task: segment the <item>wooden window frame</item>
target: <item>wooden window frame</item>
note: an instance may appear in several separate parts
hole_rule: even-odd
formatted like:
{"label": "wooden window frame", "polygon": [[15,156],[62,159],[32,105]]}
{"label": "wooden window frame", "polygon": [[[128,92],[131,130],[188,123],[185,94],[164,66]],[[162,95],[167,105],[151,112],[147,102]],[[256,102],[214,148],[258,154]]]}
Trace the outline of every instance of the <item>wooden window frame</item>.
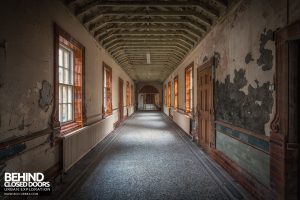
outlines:
{"label": "wooden window frame", "polygon": [[167,106],[167,87],[168,86],[164,85],[164,105]]}
{"label": "wooden window frame", "polygon": [[[85,47],[74,38],[68,33],[61,28],[56,24],[54,24],[54,53],[53,51],[54,59],[54,102],[51,119],[51,124],[54,134],[54,136],[59,135],[63,135],[67,133],[71,132],[84,126],[86,119],[85,106],[84,108],[85,102]],[[74,83],[73,98],[74,103],[73,114],[73,120],[67,122],[61,123],[59,120],[59,50],[60,46],[65,46],[71,49],[74,55],[73,68],[74,66]]]}
{"label": "wooden window frame", "polygon": [[131,85],[131,104],[129,105],[133,106],[134,104],[134,92],[133,85]]}
{"label": "wooden window frame", "polygon": [[[179,92],[178,87],[178,75],[174,77],[174,109],[177,110],[178,108],[178,104],[179,100],[178,96],[179,98],[178,94],[178,90]],[[176,84],[176,88],[175,86]]]}
{"label": "wooden window frame", "polygon": [[126,105],[127,107],[130,106],[130,86],[129,81],[126,81]]}
{"label": "wooden window frame", "polygon": [[168,84],[167,94],[168,100],[168,107],[171,107],[171,81],[169,81]]}
{"label": "wooden window frame", "polygon": [[[185,96],[184,95],[185,102],[185,111],[187,114],[191,114],[194,108],[194,78],[194,62],[190,63],[185,69],[184,77],[185,89],[185,94],[184,92]],[[187,73],[191,70],[192,72],[192,84],[191,82],[192,87],[190,90],[190,88],[187,88]],[[193,93],[192,94],[192,98],[189,99],[191,102],[189,106],[188,107],[187,100],[187,89],[192,92],[189,92],[189,97],[190,95],[191,97],[190,93]]]}
{"label": "wooden window frame", "polygon": [[[102,104],[102,108],[103,118],[107,117],[108,116],[112,115],[112,68],[104,62],[103,63],[103,70],[102,77],[103,75],[102,81],[103,79],[103,84],[102,89],[103,87],[102,94],[102,99],[103,103]],[[104,96],[105,90],[104,84],[105,78],[104,80],[106,71],[108,71],[109,74],[108,79],[109,77],[110,88],[109,92],[107,92],[105,93],[110,95],[109,96],[110,102],[107,102],[107,99],[105,99],[105,94]],[[108,105],[108,109],[106,111],[104,104],[105,100],[106,102],[106,105]]]}

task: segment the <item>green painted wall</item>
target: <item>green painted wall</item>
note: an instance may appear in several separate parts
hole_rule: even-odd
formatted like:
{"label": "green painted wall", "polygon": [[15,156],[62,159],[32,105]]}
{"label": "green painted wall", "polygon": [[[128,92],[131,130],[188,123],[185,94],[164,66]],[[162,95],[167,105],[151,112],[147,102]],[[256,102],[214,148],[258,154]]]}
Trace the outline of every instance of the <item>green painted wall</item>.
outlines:
{"label": "green painted wall", "polygon": [[216,149],[222,152],[241,167],[258,179],[259,181],[267,186],[269,185],[269,155],[266,153],[256,149],[233,138],[222,133],[217,131],[216,138]]}

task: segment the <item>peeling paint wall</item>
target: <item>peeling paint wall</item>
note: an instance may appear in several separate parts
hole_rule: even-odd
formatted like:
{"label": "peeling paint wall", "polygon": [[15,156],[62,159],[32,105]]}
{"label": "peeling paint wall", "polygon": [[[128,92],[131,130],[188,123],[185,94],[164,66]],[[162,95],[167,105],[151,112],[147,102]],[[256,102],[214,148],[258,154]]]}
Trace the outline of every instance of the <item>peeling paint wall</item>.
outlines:
{"label": "peeling paint wall", "polygon": [[[228,14],[220,20],[196,47],[170,75],[164,82],[166,85],[169,81],[173,81],[173,77],[179,75],[179,108],[185,108],[184,91],[184,70],[190,63],[195,62],[194,73],[194,106],[197,106],[197,68],[211,58],[215,57],[215,94],[214,98],[216,119],[250,131],[256,135],[255,139],[251,137],[251,142],[255,140],[254,145],[266,144],[268,146],[268,137],[270,134],[270,125],[275,113],[275,94],[274,87],[275,63],[275,44],[273,36],[275,31],[283,27],[300,19],[300,13],[299,11],[300,1],[282,0],[241,0],[238,4],[234,6]],[[269,170],[268,161],[269,157],[267,152],[263,151],[258,151],[261,157],[268,160],[262,161],[255,156],[251,156],[251,163],[245,163],[246,157],[242,154],[235,154],[227,149],[225,153],[232,160],[242,167],[247,165],[246,171],[255,176],[259,177],[255,167],[260,166],[267,175]],[[218,130],[219,136],[216,143],[228,147],[222,140],[227,133]],[[234,140],[235,147],[242,147],[242,143],[238,138]],[[251,155],[255,155],[258,153],[252,148],[247,148]],[[264,177],[264,184],[268,185],[268,177]],[[217,145],[217,149],[222,152],[224,149]],[[240,136],[245,133],[233,133]],[[249,141],[245,144],[252,145]]]}
{"label": "peeling paint wall", "polygon": [[[85,29],[81,24],[68,10],[59,0],[45,0],[41,1],[31,0],[23,1],[13,0],[1,2],[0,13],[0,30],[0,142],[2,142],[28,135],[50,128],[50,121],[53,105],[53,72],[54,62],[53,51],[54,45],[53,24],[54,22],[85,46],[85,93],[87,122],[91,123],[97,120],[101,119],[103,98],[102,93],[103,84],[102,75],[103,70],[102,63],[104,62],[112,67],[113,79],[112,88],[113,86],[112,103],[114,108],[118,108],[118,79],[119,77],[133,85],[134,84],[127,74],[105,51]],[[31,140],[0,150],[0,154],[1,160],[0,165],[1,173],[4,171],[44,171],[61,161],[61,146],[59,145],[52,147],[50,141],[50,135],[47,134]]]}
{"label": "peeling paint wall", "polygon": [[[164,85],[179,73],[179,93],[184,91],[184,70],[191,62],[195,62],[194,73],[194,88],[196,85],[196,81],[197,68],[208,59],[214,56],[216,59],[215,81],[219,83],[219,85],[224,84],[226,80],[234,84],[235,73],[242,69],[244,72],[245,83],[236,92],[241,92],[245,95],[249,95],[249,88],[256,90],[258,86],[262,86],[269,83],[271,90],[267,92],[272,94],[274,100],[269,100],[269,106],[271,105],[272,109],[267,108],[269,120],[264,124],[264,130],[260,132],[265,135],[269,135],[269,125],[275,110],[275,105],[271,102],[275,102],[275,92],[272,91],[272,87],[275,70],[275,43],[273,40],[273,32],[286,25],[286,1],[280,0],[269,0],[265,1],[253,0],[242,0],[223,18],[218,22],[199,44],[174,71],[165,81]],[[184,98],[184,94],[179,94],[179,107],[183,109],[185,105]],[[194,93],[194,104],[197,105],[197,92],[195,88]],[[260,104],[259,95],[250,97]],[[228,122],[238,125],[233,119]],[[251,129],[256,128],[250,126]],[[215,95],[218,97],[218,93]]]}

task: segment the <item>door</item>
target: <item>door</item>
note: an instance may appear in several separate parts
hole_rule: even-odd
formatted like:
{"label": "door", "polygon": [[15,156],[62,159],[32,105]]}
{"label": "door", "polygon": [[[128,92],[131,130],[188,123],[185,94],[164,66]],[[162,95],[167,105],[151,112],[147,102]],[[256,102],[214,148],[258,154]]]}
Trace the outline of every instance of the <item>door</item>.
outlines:
{"label": "door", "polygon": [[198,141],[202,147],[203,146],[206,150],[208,148],[211,141],[212,123],[212,88],[213,90],[212,83],[211,66],[209,63],[203,64],[205,65],[199,67],[197,71],[197,100],[198,106],[197,104],[198,120]]}
{"label": "door", "polygon": [[118,104],[119,110],[119,121],[120,123],[123,119],[124,115],[123,111],[124,112],[123,97],[123,81],[120,77],[119,80],[119,106]]}

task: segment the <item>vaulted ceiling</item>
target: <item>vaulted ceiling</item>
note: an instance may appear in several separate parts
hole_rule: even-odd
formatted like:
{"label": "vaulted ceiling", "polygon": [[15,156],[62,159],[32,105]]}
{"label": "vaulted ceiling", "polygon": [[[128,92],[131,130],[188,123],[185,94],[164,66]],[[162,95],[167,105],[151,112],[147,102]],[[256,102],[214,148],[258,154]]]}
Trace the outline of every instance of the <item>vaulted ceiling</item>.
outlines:
{"label": "vaulted ceiling", "polygon": [[[226,11],[230,3],[228,0],[128,0],[66,0],[65,4],[71,11],[82,23],[90,33],[123,68],[130,75],[133,80],[140,81],[163,81],[180,63],[185,57],[200,41],[213,25]],[[150,54],[150,59],[147,63],[147,58],[146,54]]]}

